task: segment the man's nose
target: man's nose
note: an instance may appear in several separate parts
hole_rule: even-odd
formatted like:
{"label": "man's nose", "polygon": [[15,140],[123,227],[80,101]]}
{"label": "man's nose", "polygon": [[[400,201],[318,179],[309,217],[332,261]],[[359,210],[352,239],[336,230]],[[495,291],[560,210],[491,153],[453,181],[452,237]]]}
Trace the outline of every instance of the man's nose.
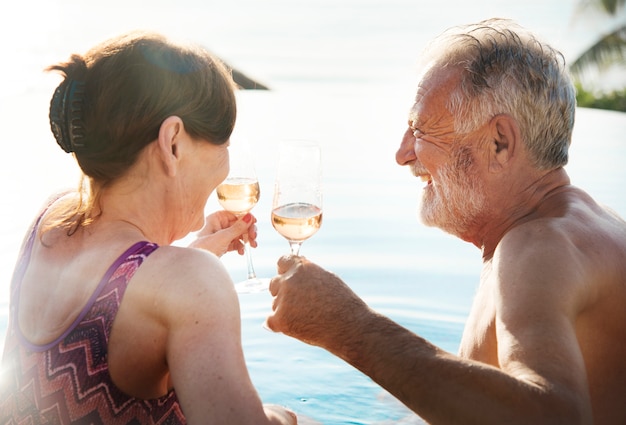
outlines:
{"label": "man's nose", "polygon": [[399,165],[403,166],[411,163],[416,160],[415,151],[415,137],[413,133],[413,129],[408,127],[403,136],[400,147],[396,153],[396,161]]}

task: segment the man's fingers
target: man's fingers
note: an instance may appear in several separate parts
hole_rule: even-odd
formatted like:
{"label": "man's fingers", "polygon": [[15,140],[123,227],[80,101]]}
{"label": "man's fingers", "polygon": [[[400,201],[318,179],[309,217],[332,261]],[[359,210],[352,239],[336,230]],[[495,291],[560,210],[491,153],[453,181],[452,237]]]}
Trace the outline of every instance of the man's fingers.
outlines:
{"label": "man's fingers", "polygon": [[275,277],[271,279],[269,283],[269,291],[273,297],[277,296],[278,292],[279,283],[278,282],[279,277]]}
{"label": "man's fingers", "polygon": [[300,263],[304,260],[304,257],[290,255],[286,255],[279,258],[277,265],[278,270],[278,274],[283,274],[296,265]]}

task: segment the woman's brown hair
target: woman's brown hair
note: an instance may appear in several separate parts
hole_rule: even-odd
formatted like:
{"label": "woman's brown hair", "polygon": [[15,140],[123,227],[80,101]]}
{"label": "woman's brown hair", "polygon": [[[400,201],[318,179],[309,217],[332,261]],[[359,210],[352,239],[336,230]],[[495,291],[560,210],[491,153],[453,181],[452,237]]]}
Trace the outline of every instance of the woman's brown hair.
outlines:
{"label": "woman's brown hair", "polygon": [[106,41],[96,46],[83,55],[72,55],[69,61],[51,66],[46,70],[59,72],[66,77],[56,90],[51,103],[50,117],[52,130],[59,145],[67,152],[73,152],[84,175],[79,192],[79,201],[56,218],[54,223],[46,223],[46,229],[62,224],[72,234],[79,226],[90,223],[99,213],[99,194],[104,187],[125,173],[135,162],[141,150],[156,139],[162,122],[168,117],[174,115],[181,118],[190,136],[218,145],[227,142],[233,130],[236,117],[235,87],[230,72],[220,61],[205,50],[196,46],[175,44],[158,33],[132,32]]}

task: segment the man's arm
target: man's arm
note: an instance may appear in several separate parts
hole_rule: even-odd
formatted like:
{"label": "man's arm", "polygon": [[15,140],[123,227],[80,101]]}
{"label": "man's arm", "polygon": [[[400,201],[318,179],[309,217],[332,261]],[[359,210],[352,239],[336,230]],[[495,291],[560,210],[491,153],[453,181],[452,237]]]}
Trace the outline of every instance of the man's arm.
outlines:
{"label": "man's arm", "polygon": [[[535,300],[531,292],[514,294],[499,290],[497,327],[498,336],[501,340],[498,351],[501,369],[455,356],[436,347],[427,341],[372,310],[336,276],[303,259],[285,258],[279,262],[279,272],[285,273],[273,279],[270,289],[275,296],[274,313],[267,322],[270,328],[326,349],[362,371],[425,419],[434,424],[524,424],[561,423],[576,424],[591,423],[591,413],[585,375],[571,320],[560,311],[553,308],[553,299]],[[510,310],[501,308],[513,295],[520,296],[519,308]],[[507,270],[497,269],[504,281],[506,273],[521,273],[508,263]],[[521,279],[507,290],[515,292],[515,285],[525,285]],[[532,310],[523,306],[533,302]],[[542,310],[542,315],[532,316]]]}

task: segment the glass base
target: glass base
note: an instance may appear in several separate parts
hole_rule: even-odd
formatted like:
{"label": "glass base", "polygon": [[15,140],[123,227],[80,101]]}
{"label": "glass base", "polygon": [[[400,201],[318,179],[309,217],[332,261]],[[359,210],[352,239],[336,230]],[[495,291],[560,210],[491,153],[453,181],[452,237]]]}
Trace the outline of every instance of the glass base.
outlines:
{"label": "glass base", "polygon": [[256,277],[249,279],[236,283],[235,286],[236,292],[241,294],[250,293],[257,293],[265,291],[269,289],[270,278],[260,278]]}

